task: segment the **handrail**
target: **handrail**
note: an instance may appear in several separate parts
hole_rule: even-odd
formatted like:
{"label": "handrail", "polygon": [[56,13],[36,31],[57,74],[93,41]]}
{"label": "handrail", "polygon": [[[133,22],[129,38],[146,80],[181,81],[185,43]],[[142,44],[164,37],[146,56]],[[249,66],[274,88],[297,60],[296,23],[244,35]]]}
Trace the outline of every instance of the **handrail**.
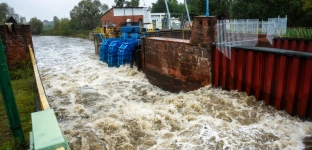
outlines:
{"label": "handrail", "polygon": [[34,55],[33,50],[31,46],[32,45],[27,46],[29,47],[30,54],[33,67],[35,77],[36,81],[37,89],[39,94],[39,98],[42,111],[43,110],[51,109],[50,108],[50,107],[47,100],[44,89],[42,85],[42,83],[39,73],[36,62]]}

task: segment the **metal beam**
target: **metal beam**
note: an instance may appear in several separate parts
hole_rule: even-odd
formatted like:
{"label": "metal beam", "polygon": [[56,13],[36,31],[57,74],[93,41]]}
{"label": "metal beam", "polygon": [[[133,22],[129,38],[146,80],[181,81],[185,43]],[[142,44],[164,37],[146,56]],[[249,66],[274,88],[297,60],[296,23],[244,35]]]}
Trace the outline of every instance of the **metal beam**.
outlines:
{"label": "metal beam", "polygon": [[167,1],[168,0],[165,0],[165,2],[167,13],[169,24],[169,29],[171,29],[171,18],[168,6]]}
{"label": "metal beam", "polygon": [[185,7],[187,12],[188,21],[190,25],[191,28],[192,26],[192,21],[191,23],[190,18],[187,4],[186,0],[184,0]]}
{"label": "metal beam", "polygon": [[25,145],[26,144],[25,139],[23,132],[22,127],[19,116],[15,100],[8,70],[8,68],[5,55],[1,37],[0,38],[0,86],[5,107],[10,126],[11,129],[13,133],[13,135],[17,144]]}
{"label": "metal beam", "polygon": [[31,45],[29,45],[29,50],[33,66],[34,73],[36,81],[36,83],[39,95],[41,107],[42,110],[46,110],[51,108],[50,107],[46,97],[45,93],[41,80],[37,66],[35,58],[33,51],[33,48],[32,50]]}

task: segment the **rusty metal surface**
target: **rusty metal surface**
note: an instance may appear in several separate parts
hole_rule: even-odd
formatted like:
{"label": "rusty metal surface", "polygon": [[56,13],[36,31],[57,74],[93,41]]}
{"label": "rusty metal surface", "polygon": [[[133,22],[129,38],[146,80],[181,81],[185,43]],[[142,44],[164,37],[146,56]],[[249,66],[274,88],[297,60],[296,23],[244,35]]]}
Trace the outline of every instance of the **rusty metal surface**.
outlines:
{"label": "rusty metal surface", "polygon": [[290,39],[274,39],[273,42],[273,47],[275,48],[279,48],[289,50],[299,51],[304,52],[312,52],[312,42],[307,40]]}
{"label": "rusty metal surface", "polygon": [[225,60],[225,56],[221,52],[214,47],[212,51],[213,61],[213,78],[212,82],[215,87],[222,87],[223,89],[230,90],[236,89],[239,91],[246,91],[247,94],[255,96],[258,100],[264,100],[265,104],[274,106],[277,109],[286,110],[290,115],[297,116],[304,119],[312,119],[312,113],[312,53],[306,52],[291,51],[287,50],[271,48],[247,47],[236,47],[231,49],[233,55],[229,61],[229,59]]}

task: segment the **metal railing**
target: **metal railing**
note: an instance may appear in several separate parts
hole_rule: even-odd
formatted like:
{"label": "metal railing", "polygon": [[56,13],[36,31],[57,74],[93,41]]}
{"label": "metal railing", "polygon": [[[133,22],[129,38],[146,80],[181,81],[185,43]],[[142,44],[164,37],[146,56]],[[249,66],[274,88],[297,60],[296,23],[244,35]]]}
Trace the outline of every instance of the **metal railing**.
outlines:
{"label": "metal railing", "polygon": [[33,67],[36,83],[37,87],[36,85],[38,91],[39,97],[41,108],[42,110],[46,110],[51,108],[50,107],[47,100],[43,86],[41,80],[37,66],[35,57],[31,45],[28,46],[29,50],[31,59]]}

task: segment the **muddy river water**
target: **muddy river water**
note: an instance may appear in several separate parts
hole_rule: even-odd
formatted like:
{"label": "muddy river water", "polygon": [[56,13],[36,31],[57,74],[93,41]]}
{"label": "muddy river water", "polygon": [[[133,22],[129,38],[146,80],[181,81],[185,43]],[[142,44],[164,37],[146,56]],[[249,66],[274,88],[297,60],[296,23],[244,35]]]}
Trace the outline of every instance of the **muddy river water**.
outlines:
{"label": "muddy river water", "polygon": [[68,138],[72,149],[94,150],[98,149],[121,150],[131,149],[144,150],[176,150],[233,149],[304,149],[303,138],[312,134],[312,122],[304,121],[289,115],[284,111],[277,111],[274,107],[265,106],[262,101],[256,101],[254,97],[248,96],[244,93],[235,91],[226,91],[208,86],[187,93],[183,92],[176,94],[165,91],[150,84],[142,72],[138,72],[136,68],[125,66],[118,68],[109,68],[108,65],[98,60],[98,56],[94,52],[93,42],[85,39],[47,36],[33,36],[34,48],[39,70],[50,106],[55,110],[62,132]]}

